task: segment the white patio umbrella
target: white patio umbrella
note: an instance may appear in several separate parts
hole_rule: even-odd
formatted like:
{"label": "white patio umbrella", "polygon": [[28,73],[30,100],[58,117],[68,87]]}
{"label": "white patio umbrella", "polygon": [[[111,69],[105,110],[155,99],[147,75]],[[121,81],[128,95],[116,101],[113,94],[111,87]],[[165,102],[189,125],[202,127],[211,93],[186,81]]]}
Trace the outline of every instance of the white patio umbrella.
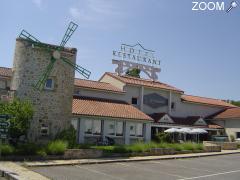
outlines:
{"label": "white patio umbrella", "polygon": [[178,132],[183,134],[184,135],[184,139],[186,142],[186,134],[190,134],[191,130],[190,128],[181,128]]}
{"label": "white patio umbrella", "polygon": [[182,128],[177,132],[185,134],[190,134],[191,130],[190,128]]}
{"label": "white patio umbrella", "polygon": [[209,133],[205,130],[200,128],[194,128],[196,129],[192,129],[190,133],[192,134],[196,134],[197,136],[197,142],[199,142],[199,134],[204,134]]}
{"label": "white patio umbrella", "polygon": [[172,133],[173,134],[173,138],[172,136],[173,140],[174,141],[175,141],[174,134],[174,133],[179,132],[179,129],[175,128],[170,128],[164,131],[164,132],[168,133]]}
{"label": "white patio umbrella", "polygon": [[171,128],[166,130],[163,132],[170,133],[175,133],[179,131],[179,129],[175,128]]}

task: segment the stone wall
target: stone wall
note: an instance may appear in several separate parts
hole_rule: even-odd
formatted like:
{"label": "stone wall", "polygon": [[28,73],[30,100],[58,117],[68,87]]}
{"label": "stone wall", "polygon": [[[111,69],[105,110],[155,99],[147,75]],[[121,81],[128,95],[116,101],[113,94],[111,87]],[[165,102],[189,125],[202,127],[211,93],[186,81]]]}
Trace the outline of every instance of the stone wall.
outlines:
{"label": "stone wall", "polygon": [[[20,38],[16,39],[16,45],[15,49],[13,69],[13,74],[11,86],[11,90],[16,90],[16,96],[22,99],[30,100],[32,102],[34,109],[34,115],[30,125],[29,136],[30,140],[34,141],[39,140],[48,140],[54,137],[56,133],[70,125],[72,113],[72,98],[74,83],[74,69],[60,59],[56,61],[51,72],[49,77],[54,80],[54,86],[53,90],[48,90],[36,91],[33,87],[41,77],[50,61],[52,54],[53,53],[38,47],[33,47],[31,42]],[[75,63],[76,59],[76,49],[65,49],[61,52],[61,56],[68,58],[71,62]],[[41,131],[43,127],[47,129],[49,133],[42,135]]]}
{"label": "stone wall", "polygon": [[103,152],[102,150],[90,149],[68,149],[64,154],[64,159],[80,159],[95,158],[99,158],[103,156]]}
{"label": "stone wall", "polygon": [[235,142],[222,142],[208,141],[203,141],[203,144],[206,145],[213,144],[211,145],[216,145],[220,146],[222,150],[237,150],[237,143]]}

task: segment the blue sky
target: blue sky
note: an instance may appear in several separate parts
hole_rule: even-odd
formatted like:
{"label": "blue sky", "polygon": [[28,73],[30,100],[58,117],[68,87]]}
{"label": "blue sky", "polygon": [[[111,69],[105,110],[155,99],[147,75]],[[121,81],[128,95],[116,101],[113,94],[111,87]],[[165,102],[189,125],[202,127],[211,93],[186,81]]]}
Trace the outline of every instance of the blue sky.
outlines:
{"label": "blue sky", "polygon": [[[240,83],[239,79],[240,57],[240,7],[238,7],[228,14],[223,11],[192,11],[192,0],[84,0],[14,0],[2,0],[0,8],[1,29],[0,38],[0,66],[12,67],[12,63],[15,43],[15,39],[23,28],[31,33],[43,42],[59,44],[68,24],[72,20],[80,26],[66,46],[75,46],[78,50],[77,63],[92,71],[91,79],[96,80],[106,71],[113,72],[115,68],[111,63],[112,55],[112,50],[120,49],[120,43],[133,44],[140,42],[146,49],[152,49],[156,51],[156,55],[161,61],[161,66],[162,70],[159,76],[160,81],[173,85],[183,90],[188,94],[225,99],[231,99],[240,100]],[[225,0],[226,7],[231,1]]]}

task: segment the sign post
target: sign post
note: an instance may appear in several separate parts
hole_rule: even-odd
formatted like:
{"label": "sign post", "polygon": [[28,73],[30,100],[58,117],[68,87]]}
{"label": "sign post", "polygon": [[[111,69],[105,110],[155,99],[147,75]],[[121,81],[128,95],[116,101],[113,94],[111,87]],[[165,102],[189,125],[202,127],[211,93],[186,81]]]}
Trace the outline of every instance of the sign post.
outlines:
{"label": "sign post", "polygon": [[[9,119],[9,115],[0,115],[0,146],[2,146],[2,142],[3,138],[5,141],[7,138],[8,131],[10,124]],[[1,149],[0,147],[0,159],[1,157],[1,153],[2,155]]]}

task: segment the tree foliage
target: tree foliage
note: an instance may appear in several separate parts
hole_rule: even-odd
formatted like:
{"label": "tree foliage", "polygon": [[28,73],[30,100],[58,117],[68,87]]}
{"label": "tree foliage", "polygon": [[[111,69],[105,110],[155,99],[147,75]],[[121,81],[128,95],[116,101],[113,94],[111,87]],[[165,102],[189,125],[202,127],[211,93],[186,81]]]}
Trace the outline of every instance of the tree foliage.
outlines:
{"label": "tree foliage", "polygon": [[240,101],[232,101],[231,103],[236,106],[239,106],[240,108]]}
{"label": "tree foliage", "polygon": [[77,137],[77,133],[74,127],[72,125],[67,129],[65,129],[56,135],[55,139],[58,140],[62,140],[67,142],[68,143],[68,147],[71,148],[75,148],[73,147],[77,146],[77,142],[76,141]]}
{"label": "tree foliage", "polygon": [[140,78],[140,76],[141,70],[138,68],[135,68],[127,70],[126,75],[128,75],[134,77]]}
{"label": "tree foliage", "polygon": [[11,116],[10,121],[9,134],[11,138],[18,138],[22,135],[26,135],[29,128],[30,121],[33,115],[33,109],[32,104],[28,101],[22,101],[18,99],[14,99],[13,101],[9,102],[0,102],[0,114],[7,114]]}

